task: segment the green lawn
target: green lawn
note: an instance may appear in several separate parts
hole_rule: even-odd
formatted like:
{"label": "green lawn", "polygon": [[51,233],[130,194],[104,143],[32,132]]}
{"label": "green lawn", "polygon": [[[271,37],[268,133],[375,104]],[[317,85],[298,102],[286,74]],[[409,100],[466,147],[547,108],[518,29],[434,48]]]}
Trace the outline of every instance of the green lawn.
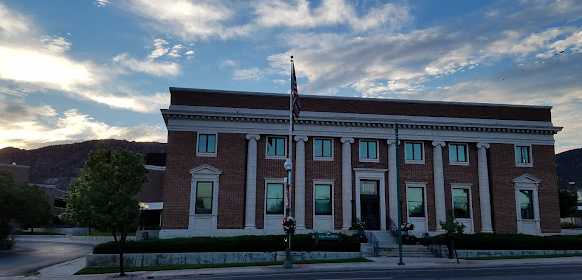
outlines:
{"label": "green lawn", "polygon": [[[134,268],[126,268],[126,272],[145,271],[179,270],[190,269],[215,268],[238,267],[264,266],[277,265],[282,265],[282,262],[261,262],[257,263],[243,263],[221,264],[202,264],[180,265],[153,266]],[[109,273],[119,273],[119,267],[91,267],[89,268],[83,268],[74,275],[100,274]],[[334,263],[341,263],[364,262],[369,262],[370,260],[363,258],[352,258],[350,259],[320,260],[299,261],[298,264]]]}

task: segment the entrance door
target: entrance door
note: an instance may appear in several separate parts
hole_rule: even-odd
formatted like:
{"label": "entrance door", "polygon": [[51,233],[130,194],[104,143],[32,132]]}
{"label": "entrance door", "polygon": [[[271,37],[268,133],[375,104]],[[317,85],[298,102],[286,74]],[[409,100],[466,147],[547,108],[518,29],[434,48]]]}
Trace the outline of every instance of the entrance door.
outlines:
{"label": "entrance door", "polygon": [[361,180],[360,191],[360,197],[361,217],[366,229],[371,230],[379,230],[380,228],[379,198],[378,191],[378,181],[372,180]]}
{"label": "entrance door", "polygon": [[410,185],[407,185],[406,198],[407,196],[407,211],[408,223],[414,224],[414,228],[411,233],[416,236],[421,236],[427,232],[426,206],[425,195],[425,189],[424,185],[418,184],[414,184]]}

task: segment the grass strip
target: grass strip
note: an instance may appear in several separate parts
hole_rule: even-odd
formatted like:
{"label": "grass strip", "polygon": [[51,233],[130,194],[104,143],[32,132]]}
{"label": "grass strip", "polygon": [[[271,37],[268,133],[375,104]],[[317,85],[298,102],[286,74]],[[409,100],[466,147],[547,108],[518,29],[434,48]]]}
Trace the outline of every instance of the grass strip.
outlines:
{"label": "grass strip", "polygon": [[[257,262],[255,263],[240,263],[218,264],[195,264],[173,265],[156,266],[138,267],[131,267],[125,268],[126,272],[147,271],[179,270],[192,269],[215,268],[242,267],[263,266],[278,265],[282,265],[284,262]],[[111,273],[119,273],[119,267],[90,267],[84,268],[74,274],[76,275],[102,274]],[[370,262],[370,260],[363,258],[351,258],[347,259],[317,260],[309,260],[297,262],[295,264],[309,264],[332,263],[342,263],[365,262]]]}

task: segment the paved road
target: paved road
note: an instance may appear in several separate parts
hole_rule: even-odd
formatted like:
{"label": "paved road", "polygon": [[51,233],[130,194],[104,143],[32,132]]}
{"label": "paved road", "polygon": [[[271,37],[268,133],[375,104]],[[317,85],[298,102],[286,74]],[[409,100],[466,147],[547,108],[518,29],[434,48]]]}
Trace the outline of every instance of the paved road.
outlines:
{"label": "paved road", "polygon": [[92,250],[93,245],[73,243],[42,241],[17,240],[12,252],[4,252],[0,253],[0,276],[15,276],[28,274],[48,266],[59,263],[78,258],[89,254]]}
{"label": "paved road", "polygon": [[[549,280],[553,279],[568,280],[577,280],[582,279],[582,265],[554,265],[521,266],[489,268],[467,268],[419,269],[413,269],[404,271],[399,269],[389,270],[367,270],[316,272],[296,272],[290,271],[286,273],[222,275],[201,275],[194,277],[197,279],[217,280],[224,279],[234,279],[238,280],[253,279],[291,279],[314,280],[335,280],[343,279],[366,280],[414,279],[416,280],[425,279],[453,279],[498,280],[512,279],[521,280]],[[166,279],[193,279],[191,275],[190,276],[163,278]]]}

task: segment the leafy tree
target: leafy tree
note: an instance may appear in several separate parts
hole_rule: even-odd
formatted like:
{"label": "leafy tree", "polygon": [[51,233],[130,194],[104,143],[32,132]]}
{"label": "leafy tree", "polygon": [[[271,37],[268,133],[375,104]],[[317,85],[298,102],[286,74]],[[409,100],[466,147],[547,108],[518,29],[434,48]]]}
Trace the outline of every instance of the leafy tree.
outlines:
{"label": "leafy tree", "polygon": [[464,228],[466,226],[456,221],[451,211],[447,216],[446,221],[440,223],[441,227],[446,231],[445,235],[447,243],[448,255],[449,258],[453,258],[454,256],[455,245],[454,244],[455,238],[463,234]]}
{"label": "leafy tree", "polygon": [[560,217],[564,218],[566,217],[570,217],[576,212],[577,200],[577,194],[569,190],[560,190],[559,195],[560,213]]}
{"label": "leafy tree", "polygon": [[91,153],[79,176],[70,189],[67,201],[66,217],[70,221],[81,225],[93,227],[101,231],[110,231],[118,247],[120,276],[125,275],[123,258],[126,240],[129,231],[137,226],[139,214],[139,207],[138,202],[135,198],[145,180],[145,171],[143,158],[140,154],[124,151],[111,151],[99,149]]}
{"label": "leafy tree", "polygon": [[11,175],[4,173],[0,173],[0,240],[5,238],[11,233],[11,223],[17,223],[26,228],[44,225],[50,223],[51,217],[51,208],[47,197],[43,191],[34,186],[28,185],[17,185],[14,181]]}

